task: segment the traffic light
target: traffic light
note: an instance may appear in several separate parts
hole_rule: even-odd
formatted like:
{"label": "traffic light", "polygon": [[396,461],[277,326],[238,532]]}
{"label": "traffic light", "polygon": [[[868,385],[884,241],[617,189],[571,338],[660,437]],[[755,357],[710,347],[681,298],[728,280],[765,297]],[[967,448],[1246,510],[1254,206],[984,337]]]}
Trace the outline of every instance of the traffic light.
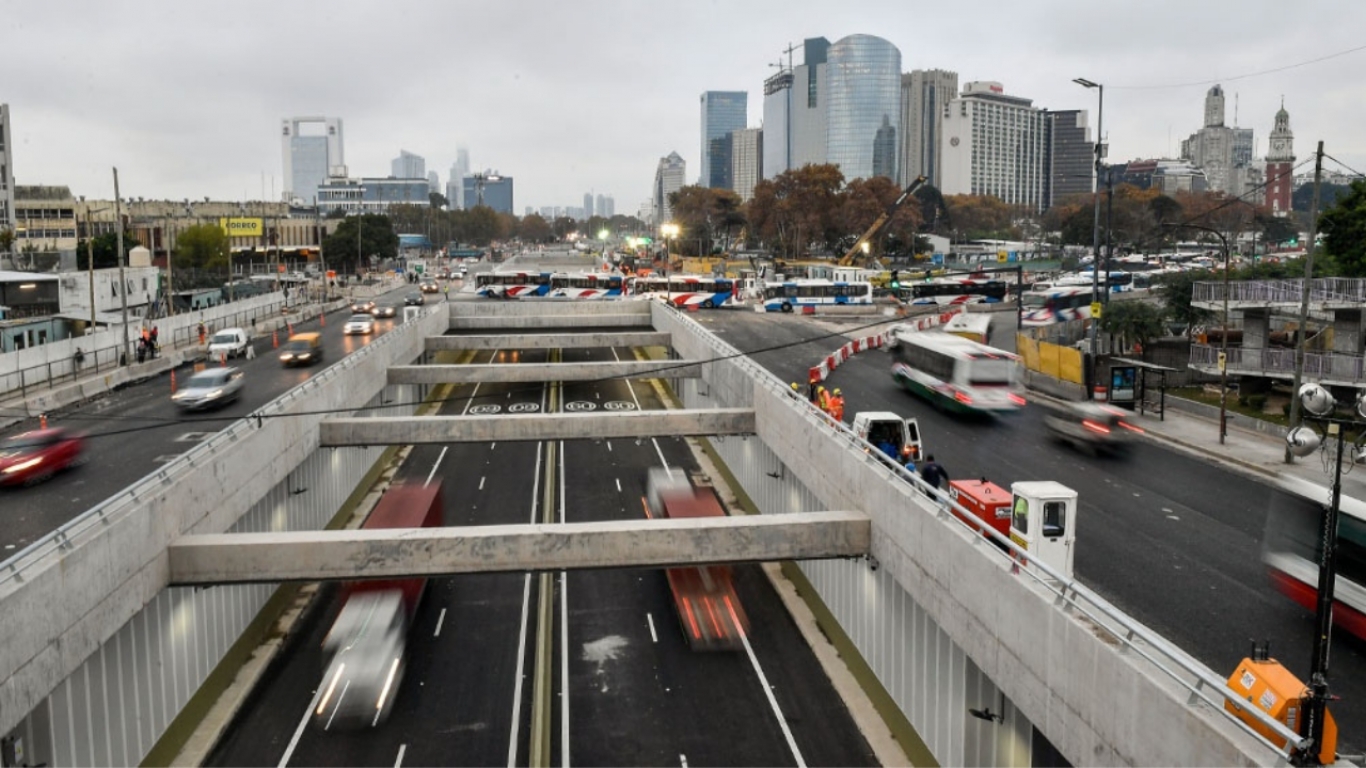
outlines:
{"label": "traffic light", "polygon": [[892,270],[891,273],[890,284],[890,288],[895,289],[900,289],[899,270]]}

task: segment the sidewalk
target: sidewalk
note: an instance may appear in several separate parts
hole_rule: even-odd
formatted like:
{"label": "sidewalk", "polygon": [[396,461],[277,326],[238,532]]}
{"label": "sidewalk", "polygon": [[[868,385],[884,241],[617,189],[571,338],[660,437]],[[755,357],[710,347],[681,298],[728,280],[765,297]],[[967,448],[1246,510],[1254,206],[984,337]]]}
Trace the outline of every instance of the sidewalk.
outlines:
{"label": "sidewalk", "polygon": [[[1239,421],[1230,421],[1224,445],[1219,442],[1217,420],[1178,410],[1169,406],[1163,419],[1150,413],[1142,415],[1135,412],[1132,420],[1146,430],[1149,438],[1183,452],[1212,459],[1243,473],[1276,480],[1287,490],[1312,496],[1327,505],[1333,479],[1331,463],[1325,473],[1322,452],[1336,450],[1335,438],[1326,438],[1320,452],[1305,458],[1295,458],[1293,464],[1284,464],[1285,440],[1278,435],[1239,426]],[[1357,471],[1344,472],[1341,479],[1343,496],[1366,501],[1366,466]],[[1345,448],[1345,461],[1350,461],[1352,447],[1349,443]],[[1312,484],[1313,488],[1304,487],[1304,483]],[[1357,468],[1344,465],[1344,470]]]}
{"label": "sidewalk", "polygon": [[[15,392],[0,399],[0,429],[7,429],[17,424],[29,422],[28,428],[38,429],[40,416],[58,411],[62,408],[86,401],[118,388],[155,377],[189,362],[206,358],[206,347],[197,343],[188,343],[174,348],[164,345],[159,356],[141,363],[132,362],[128,365],[80,376],[74,381],[68,379],[43,387],[30,387],[25,396]],[[283,330],[290,324],[317,320],[321,310],[331,313],[341,309],[348,309],[352,298],[340,296],[325,304],[311,303],[295,307],[290,313],[261,318],[248,331],[255,345],[277,330]]]}

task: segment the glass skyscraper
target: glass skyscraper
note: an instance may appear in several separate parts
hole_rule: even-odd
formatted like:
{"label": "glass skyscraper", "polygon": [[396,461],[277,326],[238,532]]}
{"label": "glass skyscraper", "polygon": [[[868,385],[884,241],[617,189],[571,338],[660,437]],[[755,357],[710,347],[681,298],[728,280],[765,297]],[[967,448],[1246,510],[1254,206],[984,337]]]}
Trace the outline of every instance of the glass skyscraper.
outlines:
{"label": "glass skyscraper", "polygon": [[[701,164],[699,182],[700,186],[716,188],[730,188],[730,159],[727,144],[717,144],[717,140],[724,140],[731,132],[744,129],[747,121],[747,91],[706,91],[701,96]],[[725,150],[726,158],[713,160],[713,152],[719,149]]]}
{"label": "glass skyscraper", "polygon": [[[900,134],[901,100],[901,58],[899,50],[890,42],[872,35],[856,34],[844,38],[831,45],[827,53],[826,68],[828,78],[826,130],[826,162],[838,164],[846,179],[867,178],[877,175],[888,175],[895,179],[896,141]],[[877,153],[880,129],[882,142],[892,141],[891,153]],[[875,168],[875,154],[880,162]]]}

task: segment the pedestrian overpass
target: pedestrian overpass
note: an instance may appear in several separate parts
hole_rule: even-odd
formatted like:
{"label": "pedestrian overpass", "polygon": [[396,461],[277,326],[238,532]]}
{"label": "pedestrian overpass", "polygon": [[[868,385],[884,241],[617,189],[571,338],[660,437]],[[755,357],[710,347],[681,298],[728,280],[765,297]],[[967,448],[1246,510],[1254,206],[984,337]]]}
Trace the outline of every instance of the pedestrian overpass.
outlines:
{"label": "pedestrian overpass", "polygon": [[[448,330],[515,329],[533,344],[552,343],[527,330],[596,327],[601,332],[561,335],[561,344],[616,345],[624,332],[667,351],[666,379],[683,411],[629,419],[468,424],[472,430],[515,430],[514,440],[614,434],[704,434],[763,519],[726,521],[707,530],[622,528],[488,532],[522,557],[499,567],[524,567],[546,537],[585,543],[580,554],[593,567],[632,537],[656,537],[642,555],[693,558],[702,546],[718,547],[712,558],[802,557],[795,563],[832,623],[824,629],[849,647],[875,678],[884,717],[906,723],[941,764],[1027,765],[1040,758],[1042,737],[1074,764],[1259,765],[1284,761],[1286,755],[1226,713],[1224,675],[1208,669],[1074,580],[1002,552],[869,455],[851,433],[791,396],[787,386],[682,313],[649,301],[607,303],[454,303],[429,309],[0,564],[0,614],[7,617],[5,642],[0,647],[0,732],[11,755],[17,746],[31,765],[119,765],[175,758],[174,724],[194,716],[198,688],[244,654],[240,645],[263,610],[278,609],[279,587],[241,577],[252,562],[277,561],[289,543],[350,548],[342,558],[355,572],[367,556],[363,537],[324,534],[344,507],[367,493],[399,439],[445,441],[462,430],[442,418],[413,423],[433,382],[483,374],[425,365],[434,350],[470,349]],[[389,571],[459,572],[459,562],[428,562],[397,555]],[[742,557],[738,538],[766,529],[763,545]],[[305,561],[296,573],[269,572],[280,580],[325,576]],[[609,375],[642,375],[628,366]]]}

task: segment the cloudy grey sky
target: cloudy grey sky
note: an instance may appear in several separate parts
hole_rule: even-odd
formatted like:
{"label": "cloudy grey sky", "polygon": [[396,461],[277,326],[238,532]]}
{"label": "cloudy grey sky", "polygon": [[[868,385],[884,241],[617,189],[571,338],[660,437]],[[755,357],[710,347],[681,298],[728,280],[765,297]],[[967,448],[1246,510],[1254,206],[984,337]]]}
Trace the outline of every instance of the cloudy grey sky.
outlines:
{"label": "cloudy grey sky", "polygon": [[1253,128],[1261,154],[1282,96],[1290,113],[1298,159],[1310,158],[1316,140],[1347,166],[1366,170],[1366,49],[1280,71],[1271,70],[1366,46],[1366,3],[1359,0],[978,0],[969,4],[898,0],[703,0],[689,3],[642,0],[387,2],[238,0],[227,5],[164,0],[0,0],[0,101],[10,104],[17,184],[67,184],[79,196],[112,197],[111,166],[119,166],[123,194],[151,198],[259,199],[282,187],[279,119],[293,115],[337,115],[344,120],[346,160],[352,175],[385,175],[401,147],[423,156],[444,182],[458,146],[468,147],[473,165],[515,176],[517,213],[527,206],[578,205],[585,191],[614,195],[618,212],[632,213],[648,195],[658,157],[676,149],[687,161],[690,180],[695,179],[699,154],[699,94],[706,90],[748,90],[750,125],[760,124],[763,81],[790,42],[860,33],[880,35],[901,48],[903,70],[937,68],[957,71],[960,81],[999,80],[1008,92],[1050,109],[1095,108],[1095,94],[1071,83],[1078,76],[1106,84],[1105,125],[1113,161],[1178,154],[1180,141],[1201,126],[1204,93],[1214,81],[1224,84],[1231,124],[1237,95],[1237,125]]}

